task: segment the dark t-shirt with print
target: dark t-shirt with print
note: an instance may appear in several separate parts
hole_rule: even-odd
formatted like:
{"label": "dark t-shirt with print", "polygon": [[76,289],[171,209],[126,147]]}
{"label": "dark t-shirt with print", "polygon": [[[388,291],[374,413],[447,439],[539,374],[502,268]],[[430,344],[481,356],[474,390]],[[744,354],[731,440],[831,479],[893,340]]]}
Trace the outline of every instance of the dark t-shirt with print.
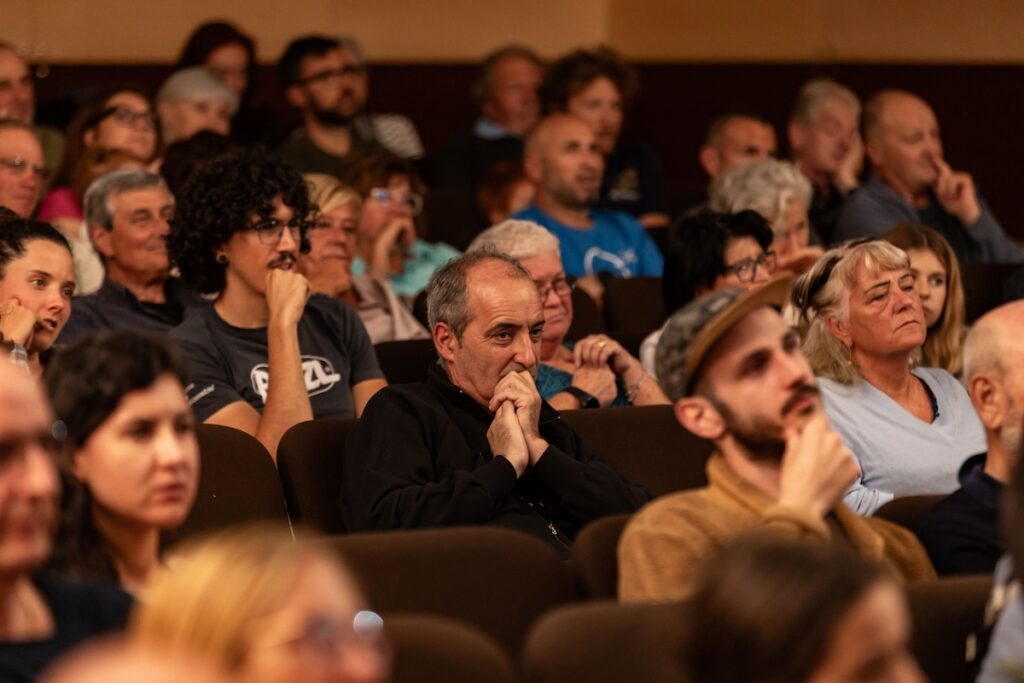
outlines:
{"label": "dark t-shirt with print", "polygon": [[[231,326],[220,317],[212,305],[190,312],[185,321],[171,332],[171,337],[180,343],[190,367],[191,376],[186,392],[198,420],[205,420],[222,408],[237,401],[246,401],[258,412],[262,413],[269,384],[267,328],[244,329]],[[314,417],[354,417],[355,410],[351,387],[366,380],[383,378],[370,339],[358,315],[343,303],[321,295],[314,295],[309,301],[298,325],[298,334],[304,379]]]}

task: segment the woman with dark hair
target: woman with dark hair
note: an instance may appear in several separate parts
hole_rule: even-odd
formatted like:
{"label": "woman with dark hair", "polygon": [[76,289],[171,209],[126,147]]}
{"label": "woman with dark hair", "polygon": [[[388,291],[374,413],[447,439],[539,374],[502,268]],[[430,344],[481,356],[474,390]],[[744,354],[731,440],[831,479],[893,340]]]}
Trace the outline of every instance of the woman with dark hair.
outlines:
{"label": "woman with dark hair", "polygon": [[135,332],[103,332],[61,350],[49,366],[45,379],[57,418],[63,422],[66,433],[62,470],[68,487],[52,568],[74,578],[115,582],[128,592],[137,593],[160,567],[159,548],[160,532],[180,526],[190,511],[197,491],[199,456],[193,416],[183,388],[187,380],[186,368],[172,345],[158,338]]}
{"label": "woman with dark hair", "polygon": [[70,316],[72,295],[75,289],[75,275],[71,249],[63,235],[49,224],[27,219],[14,218],[3,220],[0,230],[0,341],[14,360],[27,368],[34,376],[41,376],[47,355]]}
{"label": "woman with dark hair", "polygon": [[925,679],[908,648],[911,624],[907,602],[898,584],[878,567],[839,545],[815,544],[769,536],[739,538],[707,561],[694,593],[687,605],[687,631],[683,645],[683,661],[693,683],[923,683]]}
{"label": "woman with dark hair", "polygon": [[667,226],[669,222],[662,172],[653,152],[648,146],[620,142],[620,136],[625,112],[636,96],[639,86],[637,74],[616,52],[604,46],[593,50],[578,50],[558,60],[549,67],[541,92],[547,112],[563,112],[575,115],[587,122],[595,132],[598,146],[606,160],[597,207],[626,212],[635,216],[647,227]]}
{"label": "woman with dark hair", "polygon": [[[749,210],[733,214],[704,211],[681,219],[671,234],[662,281],[663,300],[668,317],[697,297],[708,292],[731,287],[750,289],[768,281],[775,271],[776,255],[772,250],[773,234],[766,220],[757,213]],[[660,329],[644,338],[640,350],[640,361],[648,373],[655,374],[654,356],[661,333]]]}

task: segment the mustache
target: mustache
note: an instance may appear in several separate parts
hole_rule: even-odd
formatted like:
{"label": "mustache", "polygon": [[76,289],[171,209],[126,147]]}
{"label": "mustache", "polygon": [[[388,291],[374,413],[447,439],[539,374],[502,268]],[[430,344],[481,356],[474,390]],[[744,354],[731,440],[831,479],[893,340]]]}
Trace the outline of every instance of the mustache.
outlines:
{"label": "mustache", "polygon": [[820,396],[820,392],[818,388],[811,384],[803,384],[794,390],[789,398],[783,406],[781,414],[785,415],[792,411],[798,403],[809,397],[816,397]]}
{"label": "mustache", "polygon": [[268,264],[268,268],[278,268],[284,265],[293,265],[296,263],[297,259],[296,255],[291,253],[283,253]]}

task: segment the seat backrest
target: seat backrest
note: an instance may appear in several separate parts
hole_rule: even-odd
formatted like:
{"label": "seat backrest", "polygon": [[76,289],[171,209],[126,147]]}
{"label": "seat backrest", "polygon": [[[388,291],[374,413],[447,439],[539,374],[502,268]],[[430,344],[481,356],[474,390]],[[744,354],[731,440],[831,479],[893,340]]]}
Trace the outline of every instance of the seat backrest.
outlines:
{"label": "seat backrest", "polygon": [[200,474],[196,502],[187,519],[179,528],[165,535],[164,542],[171,545],[191,536],[235,525],[258,521],[289,522],[278,474],[272,459],[263,445],[254,437],[237,429],[213,424],[198,424],[197,432],[200,454]]}
{"label": "seat backrest", "polygon": [[945,495],[919,495],[896,498],[883,505],[875,512],[874,516],[887,520],[915,532],[921,525],[936,503],[946,497]]}
{"label": "seat backrest", "polygon": [[1022,266],[1015,264],[980,263],[961,266],[964,291],[967,323],[970,324],[989,311],[1005,302],[1005,282],[1010,275]]}
{"label": "seat backrest", "polygon": [[584,442],[592,447],[630,480],[645,487],[655,496],[680,490],[704,486],[706,482],[705,464],[713,449],[711,442],[695,436],[678,423],[671,406],[649,406],[565,411],[561,413],[564,420],[574,429]]}
{"label": "seat backrest", "polygon": [[518,675],[509,655],[490,638],[467,624],[435,615],[417,614],[395,614],[388,617],[385,623],[386,632],[395,650],[394,667],[390,679],[391,683],[517,683]]}
{"label": "seat backrest", "polygon": [[581,593],[589,598],[602,599],[615,599],[617,595],[618,576],[617,555],[617,546],[623,530],[630,517],[629,513],[600,518],[588,524],[576,535],[571,552],[570,566],[577,580]]}
{"label": "seat backrest", "polygon": [[523,657],[523,668],[526,680],[532,683],[620,683],[624,681],[643,681],[647,683],[683,683],[686,679],[680,652],[684,629],[685,607],[679,602],[623,605],[604,601],[562,607],[544,616],[530,631]]}
{"label": "seat backrest", "polygon": [[349,431],[358,420],[350,418],[323,418],[296,424],[285,433],[278,446],[278,466],[282,488],[293,521],[326,534],[342,533],[346,530],[340,507],[340,502],[345,440]]}
{"label": "seat backrest", "polygon": [[380,366],[389,384],[395,384],[425,381],[430,365],[436,361],[437,356],[432,339],[415,339],[402,341],[384,342],[375,345],[374,349]]}
{"label": "seat backrest", "polygon": [[593,299],[585,292],[578,287],[572,292],[573,312],[573,319],[565,338],[566,341],[575,341],[591,334],[597,334],[605,331],[605,326],[601,311]]}
{"label": "seat backrest", "polygon": [[344,535],[328,540],[344,559],[361,585],[370,604],[380,612],[423,612],[445,616],[471,624],[500,644],[513,658],[517,657],[529,625],[548,609],[576,598],[576,591],[568,570],[553,549],[543,541],[520,532],[502,528],[482,526]]}
{"label": "seat backrest", "polygon": [[912,583],[906,587],[913,619],[912,651],[932,683],[950,683],[973,680],[970,667],[966,662],[967,638],[978,631],[983,621],[985,607],[992,585],[991,576],[946,577],[937,581]]}
{"label": "seat backrest", "polygon": [[663,300],[661,278],[657,277],[612,278],[607,284],[604,293],[604,315],[607,328],[611,333],[622,332],[651,332],[659,328],[667,317]]}

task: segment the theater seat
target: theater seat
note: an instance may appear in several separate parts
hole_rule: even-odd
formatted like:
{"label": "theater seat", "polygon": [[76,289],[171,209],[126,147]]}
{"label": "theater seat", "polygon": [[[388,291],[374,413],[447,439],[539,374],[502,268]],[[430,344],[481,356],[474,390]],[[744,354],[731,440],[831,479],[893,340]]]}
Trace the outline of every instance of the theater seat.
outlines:
{"label": "theater seat", "polygon": [[573,319],[565,338],[566,341],[575,341],[589,335],[605,332],[605,323],[600,309],[594,299],[581,289],[575,288],[571,295],[573,306]]}
{"label": "theater seat", "polygon": [[883,505],[873,515],[894,523],[916,532],[936,503],[946,497],[945,495],[919,495],[897,498]]}
{"label": "theater seat", "polygon": [[384,342],[375,345],[374,349],[380,366],[389,384],[395,384],[424,381],[427,375],[428,368],[438,359],[432,339],[415,339],[402,341]]}
{"label": "theater seat", "polygon": [[580,591],[584,596],[595,599],[615,599],[617,595],[618,578],[617,547],[624,527],[630,518],[630,514],[621,514],[598,519],[585,526],[576,536],[571,553],[570,566],[577,581]]}
{"label": "theater seat", "polygon": [[961,266],[965,299],[967,324],[971,324],[980,317],[990,310],[999,306],[1005,302],[1005,283],[1011,274],[1021,268],[1020,264],[1010,264],[980,263]]}
{"label": "theater seat", "polygon": [[517,683],[518,675],[509,655],[492,640],[473,627],[444,617],[420,614],[415,615],[395,614],[385,620],[385,628],[395,654],[391,683]]}
{"label": "theater seat", "polygon": [[713,449],[711,442],[699,438],[682,427],[676,420],[671,406],[636,407],[562,411],[562,417],[579,435],[584,441],[615,466],[630,480],[644,486],[655,496],[680,490],[699,487],[706,484],[705,464]]}
{"label": "theater seat", "polygon": [[349,430],[356,424],[357,419],[337,418],[324,418],[296,424],[285,433],[278,446],[278,468],[282,487],[291,517],[294,522],[327,534],[337,534],[346,531],[339,504],[345,441]]}
{"label": "theater seat", "polygon": [[421,612],[449,617],[472,625],[491,637],[514,658],[518,656],[529,625],[547,610],[576,598],[577,594],[568,570],[553,549],[543,541],[514,530],[482,526],[375,533],[361,533],[335,537],[327,541],[339,552],[359,582],[370,604],[383,614],[399,612]]}
{"label": "theater seat", "polygon": [[262,444],[254,437],[244,432],[225,426],[210,424],[198,424],[197,429],[201,463],[198,491],[195,506],[181,527],[164,535],[164,545],[172,545],[188,537],[234,525],[264,520],[288,523],[288,517],[278,474],[272,459]]}
{"label": "theater seat", "polygon": [[912,650],[932,683],[959,683],[972,680],[970,668],[966,663],[967,638],[979,630],[992,583],[991,576],[950,577],[930,582],[910,583],[906,589],[913,618]]}
{"label": "theater seat", "polygon": [[661,278],[655,277],[614,278],[607,283],[604,294],[604,315],[607,328],[611,334],[619,332],[651,332],[659,328],[667,317],[663,300]]}
{"label": "theater seat", "polygon": [[532,683],[616,683],[639,681],[646,683],[683,683],[686,679],[680,654],[686,608],[680,602],[621,605],[603,601],[559,608],[544,616],[530,631],[524,653],[523,666],[526,680]]}

